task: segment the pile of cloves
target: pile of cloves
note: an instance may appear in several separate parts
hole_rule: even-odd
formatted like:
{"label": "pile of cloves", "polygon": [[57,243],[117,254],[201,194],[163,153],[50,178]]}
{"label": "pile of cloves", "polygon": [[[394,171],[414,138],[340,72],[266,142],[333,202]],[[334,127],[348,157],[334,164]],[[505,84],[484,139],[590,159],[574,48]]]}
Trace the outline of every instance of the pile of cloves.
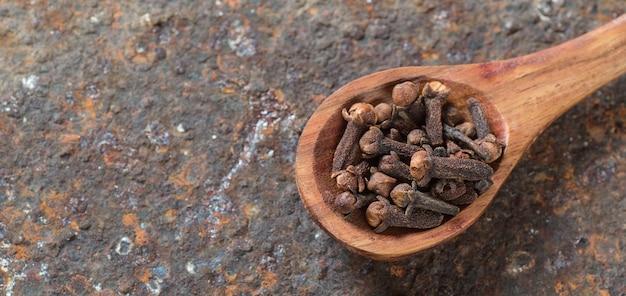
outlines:
{"label": "pile of cloves", "polygon": [[331,177],[343,192],[336,196],[334,202],[335,209],[342,214],[350,215],[359,209],[366,208],[365,216],[368,224],[374,228],[374,232],[379,233],[390,227],[401,227],[423,229],[439,226],[446,215],[455,216],[460,210],[459,206],[470,204],[492,184],[493,168],[489,165],[501,156],[504,144],[491,132],[483,106],[475,97],[467,98],[467,116],[455,105],[447,101],[451,89],[439,81],[424,82],[420,90],[420,85],[407,80],[394,86],[391,95],[392,103],[381,102],[375,106],[363,102],[355,103],[348,110],[342,109],[342,116],[348,123],[334,154]]}

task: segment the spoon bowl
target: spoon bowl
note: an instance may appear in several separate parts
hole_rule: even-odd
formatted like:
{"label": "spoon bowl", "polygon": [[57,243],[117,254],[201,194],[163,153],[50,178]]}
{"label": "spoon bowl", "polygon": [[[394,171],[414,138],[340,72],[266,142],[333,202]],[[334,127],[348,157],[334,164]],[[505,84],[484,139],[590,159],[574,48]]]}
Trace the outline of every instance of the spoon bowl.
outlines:
{"label": "spoon bowl", "polygon": [[[475,223],[485,211],[506,179],[529,146],[550,123],[592,92],[626,72],[626,14],[589,33],[557,46],[518,58],[479,64],[395,68],[371,74],[350,82],[328,97],[312,115],[302,133],[296,154],[296,177],[301,198],[313,220],[330,235],[354,252],[376,260],[397,260],[448,241]],[[330,176],[334,152],[346,126],[340,111],[357,102],[377,103],[390,100],[391,90],[395,84],[408,80],[418,83],[437,80],[449,87],[451,91],[448,100],[464,110],[466,98],[474,96],[482,103],[493,133],[507,145],[501,159],[494,166],[493,185],[475,201],[462,209],[460,213],[434,228],[425,230],[391,228],[379,234],[374,233],[361,212],[345,217],[333,208],[333,198],[341,192]]]}

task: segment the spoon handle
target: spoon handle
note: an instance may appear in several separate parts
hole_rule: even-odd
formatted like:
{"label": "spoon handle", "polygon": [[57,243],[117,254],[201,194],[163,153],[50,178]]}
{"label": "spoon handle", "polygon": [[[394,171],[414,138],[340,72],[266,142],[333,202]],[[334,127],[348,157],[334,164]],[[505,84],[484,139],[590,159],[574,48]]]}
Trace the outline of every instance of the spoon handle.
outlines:
{"label": "spoon handle", "polygon": [[[481,64],[481,77],[476,79],[475,84],[493,96],[491,100],[501,113],[511,118],[504,118],[510,125],[511,132],[518,130],[522,136],[526,135],[534,139],[548,125],[578,102],[594,91],[625,73],[626,73],[626,14],[584,35],[554,47],[524,56],[507,60]],[[511,94],[518,99],[510,101]]]}

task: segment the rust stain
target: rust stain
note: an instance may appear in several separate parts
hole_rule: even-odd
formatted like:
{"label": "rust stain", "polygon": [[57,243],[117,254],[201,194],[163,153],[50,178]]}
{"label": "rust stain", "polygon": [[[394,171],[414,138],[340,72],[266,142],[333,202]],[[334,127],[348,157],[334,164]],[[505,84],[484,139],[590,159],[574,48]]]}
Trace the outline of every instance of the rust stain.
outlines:
{"label": "rust stain", "polygon": [[425,51],[419,54],[424,59],[428,61],[436,61],[440,59],[440,54],[439,52],[429,51]]}
{"label": "rust stain", "polygon": [[222,93],[225,94],[236,94],[238,93],[236,89],[227,87],[225,87],[221,89]]}
{"label": "rust stain", "polygon": [[240,121],[235,126],[234,132],[233,135],[233,140],[238,140],[242,129],[243,129],[245,123]]}
{"label": "rust stain", "polygon": [[244,213],[248,219],[251,219],[257,216],[259,212],[258,208],[254,205],[250,204],[246,204],[244,207]]}
{"label": "rust stain", "polygon": [[96,118],[95,105],[93,99],[89,98],[82,97],[82,95],[77,92],[75,92],[75,96],[81,100],[83,109],[86,112],[90,119],[94,119]]}
{"label": "rust stain", "polygon": [[53,191],[46,195],[40,205],[44,214],[45,214],[46,218],[58,220],[63,218],[69,216],[69,211],[65,209],[65,205],[69,203],[69,195],[65,192],[59,192]]}
{"label": "rust stain", "polygon": [[234,282],[237,277],[237,273],[229,274],[227,272],[226,277],[227,282],[231,283]]}
{"label": "rust stain", "polygon": [[191,196],[196,188],[200,185],[201,179],[196,172],[202,172],[206,171],[207,165],[207,154],[199,154],[182,165],[181,169],[178,173],[174,173],[168,176],[168,182],[169,182],[183,188],[185,191],[184,193],[175,195],[175,198],[179,200],[187,198]]}
{"label": "rust stain", "polygon": [[567,292],[564,290],[564,286],[562,282],[558,281],[557,281],[554,286],[554,289],[558,296],[559,295],[568,295],[563,293]]}
{"label": "rust stain", "polygon": [[568,287],[570,291],[573,290],[577,290],[579,288],[579,284],[574,283],[573,281],[569,281],[567,284],[567,288]]}
{"label": "rust stain", "polygon": [[268,126],[268,127],[262,130],[261,133],[266,136],[268,136],[274,133],[275,131],[274,127],[272,126]]}
{"label": "rust stain", "polygon": [[156,152],[159,153],[165,153],[169,150],[167,146],[159,146],[156,148]]}
{"label": "rust stain", "polygon": [[147,64],[151,63],[151,62],[146,54],[137,54],[131,58],[131,62],[136,64],[140,64],[144,63]]}
{"label": "rust stain", "polygon": [[143,246],[147,244],[149,242],[150,238],[150,237],[147,231],[138,227],[136,227],[135,230],[135,238],[134,242],[139,246]]}
{"label": "rust stain", "polygon": [[138,225],[138,217],[133,213],[128,213],[123,216],[122,221],[123,224],[128,227]]}
{"label": "rust stain", "polygon": [[134,277],[135,276],[140,282],[145,283],[147,283],[150,279],[152,277],[152,273],[150,269],[145,267],[138,267],[135,271]]}
{"label": "rust stain", "polygon": [[105,165],[109,166],[107,167],[112,167],[122,162],[123,158],[120,151],[116,150],[108,150],[104,155],[104,159]]}
{"label": "rust stain", "polygon": [[[607,238],[603,236],[595,234],[591,234],[589,238],[589,246],[587,249],[591,251],[593,255],[595,260],[606,263],[621,258],[620,252],[621,252],[618,242],[613,242]],[[613,249],[615,254],[611,258],[608,251],[606,250]]]}
{"label": "rust stain", "polygon": [[80,228],[77,221],[74,218],[70,223],[70,228],[75,231],[79,231],[80,229]]}
{"label": "rust stain", "polygon": [[228,0],[224,1],[229,7],[234,9],[238,7],[240,5],[240,1],[238,0]]}
{"label": "rust stain", "polygon": [[79,143],[80,137],[80,135],[76,134],[63,134],[65,135],[61,135],[60,139],[61,143],[71,144],[75,144]]}
{"label": "rust stain", "polygon": [[172,222],[176,221],[176,220],[178,216],[179,211],[175,209],[170,209],[168,210],[167,210],[164,216],[166,221],[171,223]]}
{"label": "rust stain", "polygon": [[12,245],[7,249],[7,254],[9,254],[13,255],[15,259],[24,261],[30,259],[32,256],[32,250],[26,246],[24,245]]}
{"label": "rust stain", "polygon": [[274,88],[273,93],[277,102],[282,104],[283,102],[284,104],[284,92],[280,89],[275,89]]}
{"label": "rust stain", "polygon": [[392,265],[390,268],[390,274],[396,277],[404,277],[406,274],[406,269],[401,265]]}
{"label": "rust stain", "polygon": [[230,222],[230,218],[226,216],[219,213],[213,213],[213,216],[217,217],[219,222],[218,221],[218,226],[223,227],[223,225],[228,224]]}
{"label": "rust stain", "polygon": [[179,172],[181,173],[171,175],[168,177],[168,181],[176,185],[181,186],[191,186],[192,184],[188,181],[185,178],[185,172],[183,171]]}
{"label": "rust stain", "polygon": [[277,276],[275,273],[271,272],[266,272],[264,276],[264,278],[261,283],[261,286],[267,289],[271,288],[273,286],[277,283]]}
{"label": "rust stain", "polygon": [[91,292],[91,284],[90,284],[88,279],[84,276],[79,274],[76,274],[65,285],[66,290],[72,295],[84,295]]}

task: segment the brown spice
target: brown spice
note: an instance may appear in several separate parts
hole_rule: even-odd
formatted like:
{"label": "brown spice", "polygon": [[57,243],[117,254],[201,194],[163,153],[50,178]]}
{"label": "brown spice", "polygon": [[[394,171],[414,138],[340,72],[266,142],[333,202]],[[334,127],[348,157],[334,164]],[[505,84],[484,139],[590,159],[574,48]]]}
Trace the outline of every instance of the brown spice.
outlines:
{"label": "brown spice", "polygon": [[411,174],[416,180],[419,187],[426,187],[432,178],[449,179],[459,179],[469,181],[476,181],[484,179],[489,179],[493,174],[493,169],[488,165],[483,162],[477,160],[471,159],[444,157],[433,156],[428,145],[424,145],[425,151],[413,154],[410,164],[410,170]]}
{"label": "brown spice", "polygon": [[396,153],[392,151],[389,155],[386,155],[381,158],[378,164],[378,169],[384,173],[398,179],[408,180],[412,179],[410,172],[410,167],[406,164],[401,161],[399,157]]}
{"label": "brown spice", "polygon": [[452,126],[456,125],[464,121],[462,114],[460,110],[456,105],[452,104],[446,104],[443,106],[442,117],[443,122],[447,124]]}
{"label": "brown spice", "polygon": [[477,156],[484,160],[490,157],[489,153],[486,149],[482,147],[476,142],[457,129],[444,124],[443,126],[444,132],[448,138],[454,139],[464,145],[468,148],[475,152]]}
{"label": "brown spice", "polygon": [[483,138],[476,141],[479,147],[483,148],[487,152],[489,156],[483,160],[487,163],[491,163],[501,157],[503,146],[504,148],[504,143],[500,142],[493,134],[488,134]]}
{"label": "brown spice", "polygon": [[481,139],[491,133],[489,125],[483,108],[481,104],[476,98],[472,97],[467,100],[467,107],[471,117],[472,121],[476,128],[476,134],[478,139]]}
{"label": "brown spice", "polygon": [[396,205],[402,208],[406,208],[410,202],[408,192],[414,189],[412,187],[410,184],[404,183],[400,183],[394,187],[390,193],[390,197],[394,203]]}
{"label": "brown spice", "polygon": [[425,131],[421,129],[413,129],[407,136],[407,143],[414,145],[421,146],[425,144],[429,144],[430,142]]}
{"label": "brown spice", "polygon": [[428,172],[432,166],[432,162],[429,156],[427,151],[423,150],[417,152],[412,155],[410,163],[410,173],[415,180],[416,180],[419,187],[425,187],[430,180],[430,175]]}
{"label": "brown spice", "polygon": [[442,200],[433,197],[427,193],[417,190],[416,185],[410,186],[407,184],[398,184],[391,192],[392,199],[396,205],[403,208],[406,207],[406,211],[407,215],[413,211],[413,208],[419,208],[450,215],[456,215],[460,209],[453,205],[447,203]]}
{"label": "brown spice", "polygon": [[366,218],[377,234],[390,227],[431,228],[440,225],[444,215],[456,215],[461,209],[457,206],[471,203],[492,184],[493,169],[487,164],[501,157],[504,144],[490,133],[483,108],[478,100],[471,98],[467,101],[468,111],[472,120],[464,122],[463,113],[456,105],[446,102],[450,89],[438,81],[425,83],[420,94],[418,84],[408,81],[394,86],[391,96],[393,103],[380,103],[375,106],[363,103],[354,104],[349,111],[342,110],[342,115],[349,122],[335,153],[332,176],[336,179],[338,187],[344,192],[336,196],[334,204],[339,213],[347,215],[367,205]]}
{"label": "brown spice", "polygon": [[395,128],[391,128],[387,136],[389,139],[400,142],[403,142],[403,138],[401,133],[396,129]]}
{"label": "brown spice", "polygon": [[367,188],[372,191],[384,197],[389,197],[389,193],[394,187],[397,180],[396,179],[385,174],[381,172],[374,172],[370,178],[367,183]]}
{"label": "brown spice", "polygon": [[456,199],[466,193],[466,186],[463,180],[455,179],[438,179],[434,184],[431,189],[431,194],[435,197],[439,198],[445,201],[448,201]]}
{"label": "brown spice", "polygon": [[368,205],[372,202],[376,200],[376,195],[372,193],[364,194],[353,193],[348,191],[345,191],[336,196],[335,201],[335,205],[339,212],[345,215],[351,214],[354,210],[362,208]]}
{"label": "brown spice", "polygon": [[340,189],[344,191],[361,192],[365,190],[366,185],[365,180],[366,175],[370,172],[370,164],[364,161],[356,165],[350,165],[344,170],[337,172],[335,178],[337,184]]}
{"label": "brown spice", "polygon": [[455,126],[458,130],[462,132],[465,136],[470,137],[470,138],[475,136],[476,134],[476,129],[473,123],[468,121],[466,121]]}
{"label": "brown spice", "polygon": [[388,154],[393,151],[400,155],[409,157],[414,153],[422,149],[420,147],[392,140],[384,136],[383,132],[378,127],[372,126],[361,138],[359,141],[359,145],[365,158],[372,158],[381,155]]}
{"label": "brown spice", "polygon": [[493,185],[493,181],[490,179],[484,179],[478,181],[473,184],[473,188],[477,191],[478,194],[483,194],[487,189]]}
{"label": "brown spice", "polygon": [[348,111],[345,109],[342,110],[342,116],[348,123],[342,137],[339,142],[334,154],[332,170],[332,177],[334,178],[339,171],[345,168],[351,163],[355,163],[359,156],[358,147],[356,144],[361,136],[367,129],[369,125],[374,125],[377,121],[377,116],[373,106],[371,104],[363,103],[357,103],[352,105]]}
{"label": "brown spice", "polygon": [[443,215],[435,212],[417,209],[407,214],[406,215],[404,210],[397,206],[391,204],[388,200],[378,196],[378,201],[371,203],[366,210],[366,217],[368,224],[374,228],[374,233],[380,233],[391,227],[401,227],[423,229],[433,228],[440,225],[443,220]]}
{"label": "brown spice", "polygon": [[451,204],[459,206],[470,204],[476,200],[478,196],[477,192],[473,189],[468,189],[464,194],[459,197],[455,199],[447,201]]}
{"label": "brown spice", "polygon": [[394,104],[399,107],[406,107],[410,105],[417,99],[419,94],[418,90],[418,86],[414,83],[410,81],[408,81],[401,83],[397,84],[393,87],[391,96]]}
{"label": "brown spice", "polygon": [[428,134],[431,144],[435,146],[441,145],[444,143],[442,131],[442,108],[444,103],[450,92],[450,89],[438,81],[434,81],[426,84],[422,91],[422,95],[424,99],[424,103],[426,107],[426,133]]}
{"label": "brown spice", "polygon": [[391,104],[385,103],[380,103],[375,106],[375,111],[377,115],[377,123],[379,124],[391,118],[391,117],[393,113],[393,107]]}
{"label": "brown spice", "polygon": [[382,129],[386,129],[395,128],[405,135],[409,133],[412,130],[418,127],[416,123],[412,120],[409,117],[404,111],[407,108],[401,108],[394,105],[392,107],[392,113],[390,118],[380,123],[379,127]]}

